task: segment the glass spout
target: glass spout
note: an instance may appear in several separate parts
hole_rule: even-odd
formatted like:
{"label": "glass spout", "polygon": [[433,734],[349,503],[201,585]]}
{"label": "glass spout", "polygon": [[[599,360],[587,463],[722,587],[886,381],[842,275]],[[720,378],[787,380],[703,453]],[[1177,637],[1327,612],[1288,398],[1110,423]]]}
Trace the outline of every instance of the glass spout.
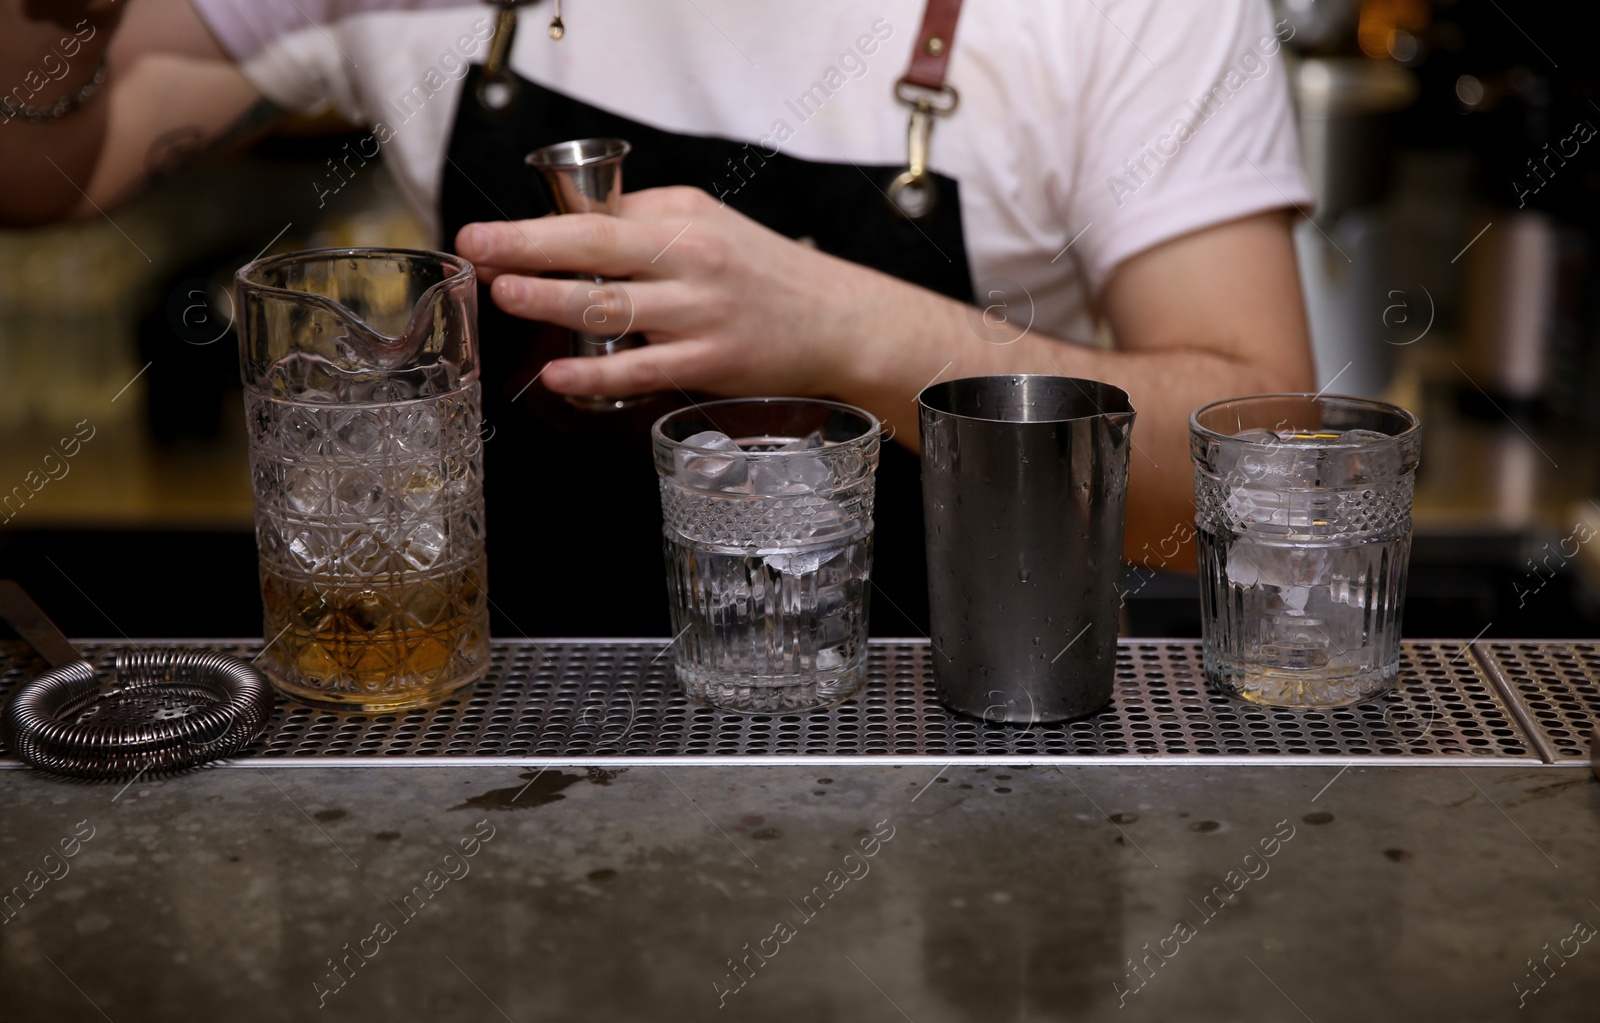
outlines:
{"label": "glass spout", "polygon": [[404,400],[443,393],[477,377],[475,272],[468,261],[444,253],[397,249],[325,249],[270,257],[247,265],[236,273],[243,381],[247,387],[283,398],[333,404]]}

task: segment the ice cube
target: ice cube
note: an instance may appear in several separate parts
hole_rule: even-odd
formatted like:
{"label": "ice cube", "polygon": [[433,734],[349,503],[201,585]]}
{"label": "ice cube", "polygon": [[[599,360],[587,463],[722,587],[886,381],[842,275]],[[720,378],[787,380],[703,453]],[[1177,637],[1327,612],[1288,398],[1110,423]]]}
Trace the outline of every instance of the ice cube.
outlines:
{"label": "ice cube", "polygon": [[433,504],[445,485],[445,481],[428,467],[420,466],[403,476],[401,480],[400,497],[408,507],[416,511],[423,511]]}
{"label": "ice cube", "polygon": [[1260,580],[1260,568],[1257,562],[1257,546],[1240,543],[1235,543],[1229,549],[1227,558],[1226,571],[1228,580],[1235,585],[1243,588],[1254,587]]}
{"label": "ice cube", "polygon": [[853,531],[856,527],[847,516],[843,505],[834,501],[814,501],[812,505],[812,513],[804,522],[800,532],[803,537],[821,539],[842,535]]}
{"label": "ice cube", "polygon": [[784,575],[797,576],[807,575],[813,573],[845,551],[847,545],[840,544],[792,553],[781,553],[768,555],[763,559],[766,566]]}
{"label": "ice cube", "polygon": [[373,472],[362,469],[347,470],[339,476],[335,492],[335,512],[345,515],[366,516],[372,513],[384,496],[384,489],[381,479]]}
{"label": "ice cube", "polygon": [[1327,446],[1327,439],[1298,434],[1280,435],[1278,443],[1262,456],[1271,487],[1284,489],[1312,487],[1318,485]]}
{"label": "ice cube", "polygon": [[805,437],[792,440],[776,448],[777,451],[795,451],[816,449],[825,446],[820,431],[813,431]]}
{"label": "ice cube", "polygon": [[1237,541],[1229,547],[1226,571],[1229,582],[1239,587],[1268,586],[1278,589],[1290,614],[1303,614],[1313,587],[1327,588],[1331,580],[1329,551],[1319,548],[1287,548]]}
{"label": "ice cube", "polygon": [[1345,578],[1336,563],[1330,585],[1313,589],[1305,613],[1317,617],[1328,640],[1330,649],[1334,654],[1361,650],[1364,642],[1367,623],[1365,589],[1358,579]]}
{"label": "ice cube", "polygon": [[748,481],[748,468],[744,453],[733,439],[718,431],[704,431],[685,439],[675,457],[675,479],[681,484],[697,490],[716,491],[728,491],[743,485]]}
{"label": "ice cube", "polygon": [[1255,483],[1272,490],[1284,486],[1299,475],[1297,468],[1308,452],[1303,444],[1298,444],[1293,436],[1281,436],[1273,431],[1265,429],[1249,429],[1235,434],[1234,439],[1246,442],[1249,446],[1242,449],[1224,449],[1221,453],[1224,460],[1231,456],[1232,464],[1223,463],[1218,466],[1227,484],[1233,487],[1244,487]]}
{"label": "ice cube", "polygon": [[299,468],[295,468],[288,473],[285,483],[285,488],[291,509],[305,515],[317,514],[323,512],[329,495],[329,480],[324,472]]}
{"label": "ice cube", "polygon": [[806,437],[789,441],[770,452],[754,459],[751,473],[753,489],[758,494],[780,496],[797,496],[825,490],[833,484],[833,474],[829,465],[820,455],[807,453],[819,450],[824,446],[820,433],[814,432]]}
{"label": "ice cube", "polygon": [[1367,447],[1349,457],[1344,483],[1351,485],[1359,485],[1377,478],[1391,477],[1399,474],[1402,460],[1402,447],[1394,442],[1392,436],[1376,431],[1355,429],[1344,431],[1340,436],[1341,443],[1371,445],[1378,441],[1382,446]]}
{"label": "ice cube", "polygon": [[297,567],[312,571],[320,571],[327,567],[330,553],[326,538],[320,531],[313,529],[302,529],[294,534],[287,543],[287,548],[295,560]]}
{"label": "ice cube", "polygon": [[[432,454],[438,451],[441,444],[442,430],[439,416],[435,408],[428,405],[417,405],[401,411],[391,427],[392,438],[396,445],[405,451],[420,454]],[[361,437],[358,431],[355,439],[359,441]]]}
{"label": "ice cube", "polygon": [[364,410],[360,410],[352,413],[336,427],[334,434],[339,447],[343,453],[358,458],[365,457],[374,451],[384,438],[378,417]]}
{"label": "ice cube", "polygon": [[1224,474],[1223,482],[1227,488],[1226,503],[1228,516],[1242,523],[1281,527],[1306,526],[1316,517],[1313,501],[1306,492],[1323,485],[1326,440],[1292,434],[1274,436],[1276,440],[1253,446],[1240,454],[1231,469]]}
{"label": "ice cube", "polygon": [[687,438],[682,443],[685,447],[721,451],[740,451],[738,444],[725,434],[715,430],[699,432]]}
{"label": "ice cube", "polygon": [[434,565],[445,552],[448,545],[448,539],[442,527],[442,520],[423,520],[401,542],[398,553],[415,568],[428,568]]}
{"label": "ice cube", "polygon": [[1209,456],[1219,474],[1236,479],[1259,477],[1264,456],[1282,446],[1278,436],[1273,430],[1253,428],[1237,432],[1229,439],[1242,443],[1221,445],[1214,448]]}
{"label": "ice cube", "polygon": [[1364,612],[1370,600],[1378,599],[1379,595],[1374,589],[1371,577],[1375,570],[1369,550],[1363,546],[1345,548],[1335,548],[1328,551],[1331,562],[1329,574],[1328,597],[1330,604],[1335,603]]}

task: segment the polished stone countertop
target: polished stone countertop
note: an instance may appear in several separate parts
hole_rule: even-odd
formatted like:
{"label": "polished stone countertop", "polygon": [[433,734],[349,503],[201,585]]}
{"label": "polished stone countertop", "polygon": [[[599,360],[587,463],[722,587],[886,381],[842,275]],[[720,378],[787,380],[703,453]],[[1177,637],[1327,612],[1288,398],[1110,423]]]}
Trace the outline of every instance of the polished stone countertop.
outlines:
{"label": "polished stone countertop", "polygon": [[0,771],[1,1022],[200,1019],[259,1020],[914,1020],[1536,1020],[1590,1020],[1600,999],[1600,945],[1583,939],[1600,920],[1600,785],[1586,766],[1181,765],[983,766],[927,765],[590,767],[316,766],[211,769],[120,784],[79,784],[24,770]]}

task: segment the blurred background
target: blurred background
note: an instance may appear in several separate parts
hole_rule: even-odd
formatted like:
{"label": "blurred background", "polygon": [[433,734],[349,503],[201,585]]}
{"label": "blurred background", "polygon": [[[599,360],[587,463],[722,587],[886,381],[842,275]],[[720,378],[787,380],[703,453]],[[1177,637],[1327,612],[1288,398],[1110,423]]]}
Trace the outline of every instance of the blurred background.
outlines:
{"label": "blurred background", "polygon": [[[1316,207],[1297,227],[1297,242],[1321,385],[1330,391],[1389,398],[1419,412],[1425,429],[1405,630],[1410,637],[1576,637],[1600,634],[1600,518],[1600,314],[1591,285],[1600,269],[1600,117],[1593,68],[1568,4],[1514,4],[1485,0],[1273,0],[1296,30],[1285,50]],[[191,168],[106,220],[0,234],[0,573],[21,579],[72,636],[259,636],[261,623],[230,287],[232,270],[262,253],[334,245],[432,246],[381,164],[346,161],[357,135],[343,124],[298,121],[240,154]],[[1194,583],[1152,549],[1127,569],[1125,635],[1198,636]],[[164,579],[151,565],[183,565]]]}

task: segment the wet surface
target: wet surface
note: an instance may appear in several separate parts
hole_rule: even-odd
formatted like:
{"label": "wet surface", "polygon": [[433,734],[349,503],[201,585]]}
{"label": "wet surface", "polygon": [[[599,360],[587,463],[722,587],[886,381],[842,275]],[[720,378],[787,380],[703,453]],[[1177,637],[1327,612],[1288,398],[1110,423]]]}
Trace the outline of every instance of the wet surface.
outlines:
{"label": "wet surface", "polygon": [[[571,775],[556,770],[538,769],[520,775],[527,784],[494,789],[470,798],[452,809],[459,810],[476,809],[480,810],[503,811],[534,808],[565,799],[564,790],[586,778],[583,774]],[[601,784],[610,784],[610,778],[606,778]]]}
{"label": "wet surface", "polygon": [[[68,784],[25,771],[0,772],[0,1022],[222,1018],[238,1021],[425,1019],[431,1021],[707,1020],[1138,1021],[1314,1019],[1318,1023],[1398,1019],[1587,1020],[1600,1000],[1600,943],[1558,945],[1584,921],[1599,923],[1600,784],[1581,770],[1341,767],[1094,767],[1024,771],[929,763],[926,767],[831,767],[825,783],[813,768],[641,767],[599,778],[580,768],[313,768],[206,771],[119,787]],[[1546,943],[1575,953],[1543,983],[1524,976]],[[1539,989],[1521,1010],[1512,983]]]}

